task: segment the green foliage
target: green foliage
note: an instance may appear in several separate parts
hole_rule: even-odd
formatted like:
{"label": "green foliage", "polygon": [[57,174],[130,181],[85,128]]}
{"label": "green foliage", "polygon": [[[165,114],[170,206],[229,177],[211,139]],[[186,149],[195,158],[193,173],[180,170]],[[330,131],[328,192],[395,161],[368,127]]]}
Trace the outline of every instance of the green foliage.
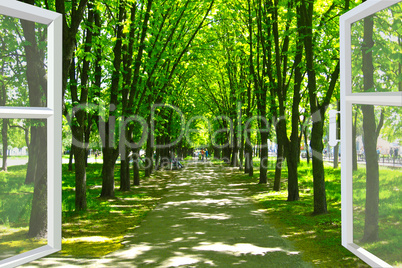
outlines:
{"label": "green foliage", "polygon": [[[402,28],[400,27],[402,14],[402,3],[398,3],[388,8],[383,10],[370,17],[374,22],[373,36],[374,46],[369,50],[373,53],[374,76],[374,82],[375,86],[369,91],[374,92],[392,92],[401,91],[402,87],[401,63],[402,52],[400,44],[401,44]],[[364,20],[356,21],[352,26],[352,71],[353,83],[352,92],[363,92],[363,72],[361,68],[362,64],[362,56],[361,51],[364,44],[363,40],[364,32]]]}

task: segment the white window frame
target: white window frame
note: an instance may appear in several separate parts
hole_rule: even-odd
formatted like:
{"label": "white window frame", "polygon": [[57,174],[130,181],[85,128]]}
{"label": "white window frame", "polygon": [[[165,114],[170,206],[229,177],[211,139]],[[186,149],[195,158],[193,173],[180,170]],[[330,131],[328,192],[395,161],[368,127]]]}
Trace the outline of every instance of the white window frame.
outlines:
{"label": "white window frame", "polygon": [[43,24],[47,25],[48,37],[48,56],[47,107],[38,108],[34,107],[0,107],[0,118],[41,119],[46,119],[47,123],[47,228],[47,245],[29,251],[0,261],[0,267],[15,267],[61,250],[62,202],[61,194],[62,190],[61,176],[62,172],[62,107],[62,15],[58,13],[13,0],[0,0],[0,14]]}
{"label": "white window frame", "polygon": [[368,0],[340,17],[340,48],[341,70],[340,76],[341,98],[341,149],[342,153],[341,172],[342,219],[342,245],[372,267],[392,267],[392,266],[353,242],[353,169],[352,165],[353,161],[352,156],[352,108],[353,104],[385,105],[386,106],[402,106],[402,92],[385,92],[363,93],[352,93],[352,74],[351,47],[351,25],[353,23],[402,1],[402,0]]}

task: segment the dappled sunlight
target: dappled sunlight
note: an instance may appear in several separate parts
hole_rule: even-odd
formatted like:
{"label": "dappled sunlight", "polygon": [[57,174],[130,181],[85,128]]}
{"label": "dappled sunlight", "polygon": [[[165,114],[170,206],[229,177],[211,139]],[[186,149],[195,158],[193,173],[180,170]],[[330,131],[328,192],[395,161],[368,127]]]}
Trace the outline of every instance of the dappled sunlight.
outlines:
{"label": "dappled sunlight", "polygon": [[[87,249],[94,251],[96,247],[106,246],[108,242],[120,249],[108,254],[103,258],[89,263],[93,267],[231,267],[235,266],[258,267],[300,267],[302,262],[299,252],[294,250],[277,232],[268,225],[264,216],[264,210],[260,209],[244,195],[249,186],[244,183],[231,183],[227,178],[229,170],[224,168],[212,168],[200,165],[191,170],[188,168],[176,173],[169,172],[169,176],[165,176],[169,182],[159,204],[143,219],[140,226],[130,228],[132,234],[126,235],[120,241],[104,238],[102,232],[111,229],[118,231],[119,227],[118,222],[109,224],[100,219],[93,220],[85,219],[76,219],[79,223],[70,235],[80,237],[76,242],[70,237],[69,242],[79,245],[87,243]],[[141,194],[121,197],[112,203],[107,212],[111,218],[118,217],[126,223],[132,221],[129,214],[123,215],[142,201]],[[79,233],[80,228],[85,228],[85,232],[92,234],[85,237]],[[98,225],[106,225],[103,229],[94,227]]]}
{"label": "dappled sunlight", "polygon": [[[265,255],[266,253],[273,252],[283,251],[289,253],[280,248],[269,248],[259,247],[251,244],[245,243],[241,243],[233,245],[229,245],[218,242],[219,243],[213,243],[203,242],[205,243],[200,243],[200,245],[193,248],[193,249],[203,251],[213,251],[220,252],[237,256],[239,256],[242,254],[261,255]],[[298,252],[292,252],[288,254],[298,254]]]}
{"label": "dappled sunlight", "polygon": [[79,237],[69,238],[63,239],[63,241],[76,242],[103,242],[113,240],[107,237],[99,236],[92,236],[90,237]]}
{"label": "dappled sunlight", "polygon": [[201,206],[208,206],[212,204],[220,206],[222,206],[234,204],[233,200],[227,199],[228,198],[222,199],[214,199],[206,198],[208,199],[195,200],[191,200],[166,202],[167,203],[163,204],[163,208],[169,207],[172,206],[180,206],[184,204],[193,204]]}
{"label": "dappled sunlight", "polygon": [[186,255],[179,252],[178,251],[177,256],[172,257],[168,259],[164,262],[158,267],[177,267],[185,265],[190,265],[202,262],[203,263],[209,264],[211,266],[217,266],[211,261],[206,261],[202,258],[196,255],[190,255],[192,254]]}
{"label": "dappled sunlight", "polygon": [[132,259],[152,249],[152,246],[148,243],[140,243],[142,244],[134,245],[133,245],[123,251],[118,251],[113,253],[108,257],[112,256],[116,258],[128,259]]}
{"label": "dappled sunlight", "polygon": [[231,218],[231,215],[225,214],[226,213],[212,214],[195,212],[187,213],[190,215],[188,216],[183,218],[188,219],[194,218],[197,219],[202,219],[223,220],[227,220]]}

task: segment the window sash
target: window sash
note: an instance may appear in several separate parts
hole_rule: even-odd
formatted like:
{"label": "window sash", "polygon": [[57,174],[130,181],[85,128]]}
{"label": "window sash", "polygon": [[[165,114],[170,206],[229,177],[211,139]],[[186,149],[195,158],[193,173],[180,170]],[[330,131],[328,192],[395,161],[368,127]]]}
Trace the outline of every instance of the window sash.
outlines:
{"label": "window sash", "polygon": [[0,107],[0,118],[16,118],[47,119],[47,208],[48,225],[47,228],[47,245],[35,249],[0,261],[0,267],[10,267],[18,266],[61,250],[62,200],[61,196],[62,188],[61,180],[62,168],[62,106],[62,15],[51,11],[13,0],[0,0],[0,14],[1,14],[48,25],[48,56],[47,107],[42,108],[30,107]]}
{"label": "window sash", "polygon": [[342,245],[347,249],[365,262],[373,267],[392,267],[392,266],[353,242],[353,174],[352,165],[353,161],[352,154],[352,108],[353,104],[364,104],[384,106],[402,106],[402,92],[384,92],[362,93],[352,93],[352,78],[351,49],[351,25],[355,22],[402,1],[402,0],[370,0],[365,2],[340,17],[340,49],[341,69],[340,73],[341,101],[341,135],[342,139],[341,146],[342,155],[341,170],[342,222]]}

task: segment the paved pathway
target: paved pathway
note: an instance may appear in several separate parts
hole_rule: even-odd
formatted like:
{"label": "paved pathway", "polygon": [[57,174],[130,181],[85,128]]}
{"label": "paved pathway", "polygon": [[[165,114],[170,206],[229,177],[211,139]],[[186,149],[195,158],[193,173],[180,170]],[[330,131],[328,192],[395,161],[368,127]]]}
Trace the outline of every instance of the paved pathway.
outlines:
{"label": "paved pathway", "polygon": [[187,166],[184,170],[174,171],[169,171],[177,174],[169,186],[169,191],[158,206],[151,212],[147,216],[132,236],[126,238],[127,247],[112,253],[100,260],[90,259],[66,259],[44,258],[29,267],[59,267],[63,265],[70,267],[80,266],[91,267],[248,267],[252,268],[265,267],[311,267],[302,261],[300,254],[296,251],[268,225],[264,217],[253,202],[245,197],[239,185],[233,185],[224,179],[229,169],[216,166],[212,167],[206,163],[195,166]]}

